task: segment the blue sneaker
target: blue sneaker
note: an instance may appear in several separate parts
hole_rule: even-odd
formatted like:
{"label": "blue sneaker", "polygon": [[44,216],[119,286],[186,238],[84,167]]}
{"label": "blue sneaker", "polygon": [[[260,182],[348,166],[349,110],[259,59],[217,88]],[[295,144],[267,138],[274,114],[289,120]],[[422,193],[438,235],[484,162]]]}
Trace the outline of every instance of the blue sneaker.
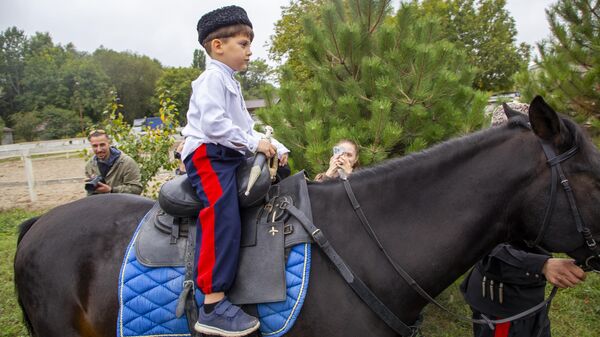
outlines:
{"label": "blue sneaker", "polygon": [[253,332],[259,328],[260,324],[258,319],[245,313],[241,308],[233,304],[225,298],[217,304],[212,312],[206,315],[202,307],[199,311],[198,321],[193,328],[198,332],[204,334],[231,337],[245,336]]}

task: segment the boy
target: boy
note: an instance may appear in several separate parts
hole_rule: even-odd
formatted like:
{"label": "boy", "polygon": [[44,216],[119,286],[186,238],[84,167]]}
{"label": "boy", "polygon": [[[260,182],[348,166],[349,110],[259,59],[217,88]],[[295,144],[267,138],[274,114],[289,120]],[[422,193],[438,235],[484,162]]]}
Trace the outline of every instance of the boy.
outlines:
{"label": "boy", "polygon": [[253,130],[253,121],[246,109],[239,84],[234,77],[235,72],[246,70],[251,54],[250,48],[253,37],[252,25],[244,9],[236,6],[228,6],[210,12],[201,17],[197,26],[199,41],[209,55],[206,70],[192,84],[193,90],[187,115],[188,123],[181,133],[187,138],[182,153],[189,180],[206,207],[199,213],[196,258],[196,285],[205,295],[204,305],[199,312],[198,321],[195,325],[195,331],[207,334],[225,336],[244,336],[258,329],[259,321],[228,301],[224,294],[231,286],[237,270],[241,230],[237,193],[236,170],[248,152],[254,153],[261,152],[270,158],[277,153],[280,157],[280,165],[286,165],[289,150],[276,141],[270,142],[262,138],[261,134]]}

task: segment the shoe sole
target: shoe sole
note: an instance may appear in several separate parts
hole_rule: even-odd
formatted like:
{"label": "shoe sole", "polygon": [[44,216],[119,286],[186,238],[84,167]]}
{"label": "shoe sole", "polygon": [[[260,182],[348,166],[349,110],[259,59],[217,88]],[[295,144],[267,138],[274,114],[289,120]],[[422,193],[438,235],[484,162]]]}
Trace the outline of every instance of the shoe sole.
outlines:
{"label": "shoe sole", "polygon": [[231,331],[223,330],[218,328],[204,325],[197,322],[194,326],[195,331],[201,333],[210,335],[214,335],[228,337],[238,337],[245,336],[257,330],[260,325],[260,321],[254,326],[242,331]]}

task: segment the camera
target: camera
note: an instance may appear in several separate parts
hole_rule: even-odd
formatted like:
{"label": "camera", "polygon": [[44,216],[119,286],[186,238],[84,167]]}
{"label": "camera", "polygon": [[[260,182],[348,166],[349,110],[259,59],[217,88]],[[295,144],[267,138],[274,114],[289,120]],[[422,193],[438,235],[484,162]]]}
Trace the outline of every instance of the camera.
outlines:
{"label": "camera", "polygon": [[103,176],[97,176],[86,182],[84,187],[86,191],[90,191],[91,192],[95,191],[98,186],[99,183],[106,183],[106,182]]}
{"label": "camera", "polygon": [[333,147],[333,155],[336,156],[342,155],[345,151],[345,148],[342,146],[337,146]]}
{"label": "camera", "polygon": [[175,159],[179,159],[179,160],[183,159],[181,157],[181,153],[176,150],[175,150],[173,154]]}

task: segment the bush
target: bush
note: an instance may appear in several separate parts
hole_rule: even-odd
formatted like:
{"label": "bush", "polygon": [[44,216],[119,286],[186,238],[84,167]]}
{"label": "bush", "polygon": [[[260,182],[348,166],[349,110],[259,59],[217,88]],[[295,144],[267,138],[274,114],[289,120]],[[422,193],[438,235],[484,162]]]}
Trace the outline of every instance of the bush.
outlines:
{"label": "bush", "polygon": [[15,114],[11,116],[11,119],[15,133],[15,139],[22,141],[32,141],[37,139],[39,131],[42,121],[39,116],[39,113],[31,111],[32,112],[20,112]]}
{"label": "bush", "polygon": [[159,114],[163,124],[161,127],[153,129],[147,127],[140,133],[134,132],[131,125],[124,120],[123,114],[119,112],[123,107],[117,100],[114,95],[105,112],[107,117],[99,127],[105,130],[112,138],[116,146],[122,151],[134,159],[140,167],[141,175],[141,181],[144,191],[147,195],[154,196],[156,186],[148,186],[152,178],[161,170],[172,170],[176,167],[178,163],[170,159],[170,152],[175,140],[174,136],[177,132],[176,128],[179,126],[178,119],[178,110],[171,99],[167,90],[162,90],[159,96],[160,105]]}

